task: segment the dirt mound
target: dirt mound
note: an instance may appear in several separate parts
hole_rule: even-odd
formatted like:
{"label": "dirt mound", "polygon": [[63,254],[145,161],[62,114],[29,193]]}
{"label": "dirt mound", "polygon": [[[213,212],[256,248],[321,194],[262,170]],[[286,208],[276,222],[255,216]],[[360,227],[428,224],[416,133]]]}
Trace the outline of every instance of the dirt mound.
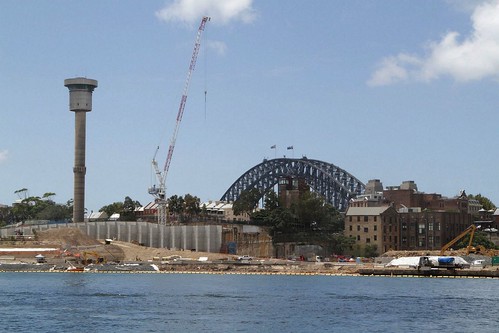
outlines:
{"label": "dirt mound", "polygon": [[36,237],[37,241],[47,244],[55,244],[65,248],[81,246],[97,245],[102,244],[95,239],[90,237],[82,232],[76,228],[55,228],[43,231],[37,232]]}
{"label": "dirt mound", "polygon": [[232,259],[236,257],[234,256],[226,254],[202,252],[183,251],[169,250],[165,248],[157,248],[147,247],[125,242],[118,241],[114,241],[111,243],[122,249],[124,253],[126,261],[146,261],[151,260],[156,257],[161,258],[174,256],[183,258],[187,258],[195,260],[199,259],[201,257],[206,257],[210,260]]}
{"label": "dirt mound", "polygon": [[389,251],[384,253],[381,257],[393,257],[398,258],[403,257],[424,256],[438,256],[440,252],[440,251],[433,250],[413,251],[405,250],[407,251],[396,251],[392,250],[394,251]]}
{"label": "dirt mound", "polygon": [[[398,258],[400,257],[423,256],[440,256],[441,250],[432,250],[410,251],[406,251],[389,251],[380,256],[383,257],[394,257]],[[478,255],[491,257],[499,254],[499,251],[495,250],[487,250],[482,253],[471,253],[467,254],[465,249],[460,249],[458,250],[449,250],[445,252],[444,256],[476,256]]]}

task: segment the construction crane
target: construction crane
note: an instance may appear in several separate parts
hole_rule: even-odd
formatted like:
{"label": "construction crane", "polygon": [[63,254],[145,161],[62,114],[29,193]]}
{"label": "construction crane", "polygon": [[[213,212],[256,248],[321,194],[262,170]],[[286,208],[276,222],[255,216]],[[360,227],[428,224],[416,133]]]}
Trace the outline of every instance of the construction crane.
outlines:
{"label": "construction crane", "polygon": [[155,197],[155,202],[157,203],[158,219],[158,224],[166,224],[167,218],[166,186],[166,179],[171,162],[179,129],[186,103],[190,80],[195,67],[200,47],[200,42],[201,36],[207,22],[210,21],[210,17],[205,16],[202,19],[198,29],[195,43],[185,83],[183,92],[180,103],[176,120],[176,124],[171,139],[165,164],[162,172],[159,168],[156,158],[159,148],[158,146],[152,160],[152,165],[155,171],[157,180],[157,184],[149,188],[148,192]]}

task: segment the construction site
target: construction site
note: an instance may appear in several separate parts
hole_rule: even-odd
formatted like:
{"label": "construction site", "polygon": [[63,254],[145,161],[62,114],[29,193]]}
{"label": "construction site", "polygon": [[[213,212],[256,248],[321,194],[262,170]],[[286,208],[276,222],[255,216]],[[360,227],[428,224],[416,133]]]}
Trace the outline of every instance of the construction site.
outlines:
{"label": "construction site", "polygon": [[[499,277],[499,251],[478,252],[470,248],[465,248],[458,250],[443,249],[439,251],[390,251],[377,258],[346,258],[342,256],[318,257],[308,260],[229,255],[225,253],[202,252],[198,251],[148,247],[135,242],[126,242],[109,239],[98,240],[87,235],[75,228],[59,228],[39,232],[31,238],[16,239],[10,238],[0,241],[0,271],[37,272],[136,273],[140,272],[173,273],[244,274],[360,275],[409,276],[454,277],[482,277],[495,278]],[[439,263],[442,258],[447,258],[446,263]]]}
{"label": "construction site", "polygon": [[[147,189],[154,198],[156,221],[152,223],[143,221],[102,221],[91,223],[84,221],[86,166],[85,162],[86,114],[92,110],[92,93],[98,85],[96,80],[79,77],[65,80],[64,84],[69,90],[69,108],[75,115],[74,201],[72,222],[54,227],[47,225],[31,226],[19,225],[13,234],[13,228],[1,230],[0,255],[0,271],[111,272],[223,272],[305,274],[335,274],[473,276],[499,277],[499,251],[471,245],[477,227],[472,225],[435,251],[445,239],[438,233],[439,242],[433,242],[436,229],[440,232],[440,222],[435,219],[435,228],[418,225],[418,235],[424,235],[419,243],[422,249],[427,231],[433,245],[432,250],[408,251],[386,251],[390,249],[400,249],[397,244],[412,241],[413,237],[408,237],[410,228],[402,228],[407,234],[397,234],[397,226],[392,230],[392,216],[389,216],[389,241],[385,241],[387,223],[379,226],[373,222],[385,221],[385,215],[373,215],[367,211],[375,206],[373,198],[387,197],[378,180],[370,197],[363,195],[355,208],[355,198],[366,190],[365,185],[347,172],[333,165],[305,158],[267,160],[244,175],[224,194],[223,199],[234,203],[256,177],[267,188],[255,188],[264,192],[287,179],[290,193],[299,196],[299,191],[293,191],[290,186],[296,182],[303,188],[310,186],[298,173],[274,175],[274,171],[299,169],[303,178],[313,173],[318,178],[329,178],[325,188],[313,188],[331,199],[335,208],[344,211],[350,206],[357,209],[347,213],[350,236],[359,242],[367,235],[364,245],[378,243],[378,248],[386,252],[374,258],[350,257],[331,255],[322,255],[320,247],[312,244],[276,243],[264,228],[247,224],[243,225],[197,223],[189,225],[168,222],[167,178],[186,104],[191,77],[195,68],[200,46],[201,37],[210,18],[203,17],[198,28],[174,127],[163,169],[158,166],[159,145],[151,162],[157,182]],[[470,217],[467,198],[463,191],[459,204],[466,218],[460,222],[461,232]],[[392,214],[396,222],[399,212],[384,205],[379,214]],[[466,237],[470,240],[466,246],[457,252],[452,248]],[[411,184],[409,195],[427,198]],[[399,199],[405,188],[392,189],[392,194]],[[432,195],[441,206],[444,201],[440,196]],[[253,178],[256,169],[262,169],[264,173]],[[309,250],[295,251],[300,246]],[[419,208],[422,215],[428,211]],[[365,225],[360,226],[361,216]],[[318,170],[330,170],[322,174]],[[409,208],[402,204],[409,214]]]}

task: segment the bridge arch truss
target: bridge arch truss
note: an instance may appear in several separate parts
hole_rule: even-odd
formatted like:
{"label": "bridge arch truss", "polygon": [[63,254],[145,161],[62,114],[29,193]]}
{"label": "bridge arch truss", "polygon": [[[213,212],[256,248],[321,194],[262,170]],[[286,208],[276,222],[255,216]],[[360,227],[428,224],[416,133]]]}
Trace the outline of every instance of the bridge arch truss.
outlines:
{"label": "bridge arch truss", "polygon": [[266,160],[250,169],[237,179],[224,194],[221,199],[223,201],[236,201],[242,192],[256,188],[263,194],[276,185],[281,177],[303,178],[312,191],[320,195],[329,203],[341,211],[346,210],[349,200],[365,191],[365,185],[359,180],[346,171],[332,164],[317,160],[303,158],[299,159],[281,158]]}

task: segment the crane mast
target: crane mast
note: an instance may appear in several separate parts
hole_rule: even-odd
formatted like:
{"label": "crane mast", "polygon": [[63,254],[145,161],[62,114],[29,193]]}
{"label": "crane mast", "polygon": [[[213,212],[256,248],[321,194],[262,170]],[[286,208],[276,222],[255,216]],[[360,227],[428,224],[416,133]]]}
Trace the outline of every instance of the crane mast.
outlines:
{"label": "crane mast", "polygon": [[189,86],[192,74],[194,70],[199,52],[201,36],[206,24],[210,19],[210,17],[204,16],[201,21],[200,25],[198,29],[195,43],[183,91],[177,115],[175,127],[171,139],[166,160],[162,172],[159,168],[156,158],[159,148],[158,146],[157,148],[152,161],[152,165],[155,171],[158,185],[150,188],[148,192],[155,197],[155,200],[158,205],[158,224],[166,224],[167,216],[166,187],[166,179],[171,162],[180,125],[185,108]]}

